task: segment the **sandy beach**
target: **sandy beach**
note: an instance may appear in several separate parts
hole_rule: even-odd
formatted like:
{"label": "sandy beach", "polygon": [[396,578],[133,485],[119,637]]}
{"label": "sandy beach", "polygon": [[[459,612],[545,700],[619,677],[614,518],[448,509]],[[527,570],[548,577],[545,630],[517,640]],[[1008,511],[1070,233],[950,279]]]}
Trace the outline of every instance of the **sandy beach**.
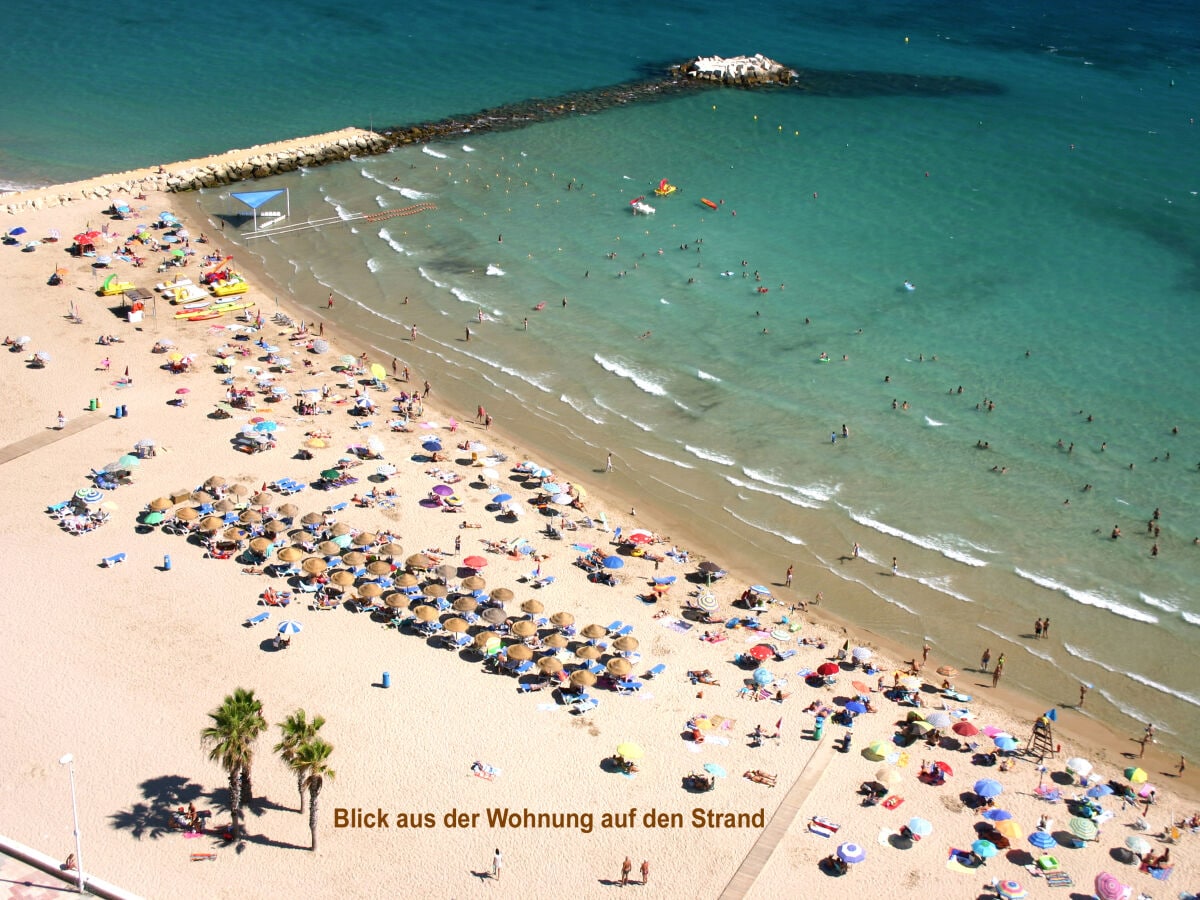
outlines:
{"label": "sandy beach", "polygon": [[[35,248],[0,247],[9,297],[0,331],[30,343],[3,356],[9,424],[0,482],[9,507],[4,536],[10,559],[3,750],[6,759],[0,833],[62,858],[73,850],[67,776],[55,761],[67,751],[75,755],[85,869],[145,897],[170,896],[182,885],[211,896],[266,897],[298,889],[310,896],[484,896],[515,883],[528,893],[604,897],[619,885],[622,859],[650,862],[648,891],[664,897],[775,896],[799,885],[821,896],[982,896],[993,879],[1015,879],[1034,896],[1060,895],[1025,868],[1043,854],[1027,838],[1045,815],[1060,868],[1084,897],[1105,870],[1148,897],[1195,889],[1200,874],[1187,828],[1171,843],[1169,824],[1200,809],[1193,771],[1178,777],[1176,758],[1157,754],[1061,709],[1045,771],[1024,755],[1007,772],[966,750],[891,742],[912,709],[883,696],[918,648],[898,648],[817,608],[792,609],[826,587],[815,581],[782,587],[782,573],[731,571],[713,584],[719,622],[751,615],[734,604],[750,584],[765,584],[774,597],[754,629],[696,622],[696,564],[720,548],[720,534],[689,544],[668,538],[646,545],[658,564],[615,543],[615,529],[671,533],[650,509],[628,516],[630,486],[614,491],[595,473],[559,470],[513,428],[487,431],[470,410],[440,409],[436,389],[406,431],[390,431],[392,398],[438,375],[414,370],[408,384],[388,373],[384,392],[332,368],[360,351],[326,327],[329,352],[313,354],[282,319],[314,320],[269,287],[261,274],[240,265],[265,321],[257,331],[229,314],[206,322],[177,321],[161,296],[136,327],[121,316],[121,298],[95,295],[107,273],[146,289],[179,275],[198,281],[206,243],[185,268],[158,271],[167,254],[147,251],[141,269],[122,262],[98,274],[90,259],[69,256],[70,236],[89,227],[127,237],[133,224],[106,215],[111,199],[94,199],[12,217],[35,239],[57,229],[64,239]],[[558,690],[520,691],[535,678],[492,673],[474,651],[453,651],[373,613],[311,608],[308,595],[238,559],[211,559],[195,540],[137,524],[153,499],[173,496],[168,522],[214,474],[252,495],[287,477],[308,486],[290,497],[272,490],[267,517],[288,501],[300,508],[286,534],[303,540],[300,516],[313,511],[359,531],[391,533],[406,555],[424,552],[453,567],[452,584],[469,575],[463,559],[481,555],[486,589],[509,588],[508,616],[532,599],[577,624],[632,624],[639,691],[591,687],[597,709],[569,713]],[[230,844],[213,832],[191,837],[170,828],[170,810],[193,803],[219,825],[229,823],[227,778],[200,743],[209,712],[238,686],[255,691],[271,729],[258,740],[243,841]],[[969,702],[944,698],[933,655],[922,668],[921,709],[1028,740],[1042,706],[1000,689],[980,670],[948,677]],[[323,717],[336,777],[320,792],[319,851],[309,852],[308,815],[299,813],[295,779],[272,752],[281,719],[298,709]],[[130,483],[102,493],[109,519],[89,533],[71,535],[47,512],[145,439],[157,450],[131,470]],[[1154,804],[1130,806],[1109,795],[1098,839],[1070,848],[1068,799],[1122,776],[1128,766],[1142,766],[1156,791]],[[973,786],[990,778],[1023,835],[979,868],[952,859],[950,848],[969,849],[985,830]],[[557,506],[577,527],[552,540],[544,529],[563,520],[529,508],[540,482],[512,469],[529,458],[587,492],[584,511]],[[765,662],[783,699],[756,699],[734,657],[766,642],[791,655]],[[382,457],[345,469],[359,481],[322,492],[313,482],[368,437],[381,441]],[[137,223],[174,208],[194,236],[218,233],[185,198],[154,193]],[[876,709],[813,740],[813,703],[837,711],[862,692]],[[842,664],[831,686],[800,675],[832,661],[845,645],[870,649],[875,675]],[[1126,859],[1126,839],[1139,834],[1174,867],[1164,885]],[[274,448],[253,455],[235,452],[231,441],[256,417],[277,423]],[[622,560],[615,588],[593,583],[574,561],[594,549]],[[329,390],[315,416],[269,396],[272,388]],[[894,808],[865,804],[859,786],[894,771]],[[490,483],[459,444],[474,441],[503,456]],[[817,865],[848,841],[866,853],[838,877]],[[387,814],[387,828],[334,828],[338,810]],[[631,778],[606,763],[623,741],[645,750]],[[255,406],[215,420],[233,377]],[[292,361],[262,389],[247,367],[274,368],[262,341]],[[724,772],[711,793],[688,790],[683,780],[706,765]],[[458,514],[421,504],[448,481],[463,504]],[[918,780],[922,761],[944,761],[952,772],[940,786]],[[194,362],[178,375],[154,346],[165,339]],[[528,510],[513,522],[490,506],[501,490]],[[288,618],[304,626],[285,650],[274,646],[277,625]],[[1071,756],[1095,763],[1088,787],[1064,770]],[[270,608],[259,599],[266,589],[296,592],[287,608]],[[898,834],[914,817],[928,821],[932,833],[915,842]],[[372,416],[351,416],[356,391],[380,406]],[[560,658],[572,669],[585,639],[575,636]],[[368,507],[351,502],[372,489],[395,495]],[[434,463],[422,445],[435,436],[448,458]],[[536,817],[500,826],[495,817],[527,810]],[[687,672],[708,669],[718,684],[694,684]],[[692,551],[686,565],[665,554],[674,543]],[[742,777],[754,769],[774,775],[774,787]],[[530,553],[490,552],[524,538]],[[983,731],[967,739],[988,753],[994,744]],[[501,877],[489,877],[496,848],[504,853]],[[1038,784],[1060,791],[1057,803],[1036,796]],[[497,772],[490,781],[472,773],[477,760]],[[67,269],[65,285],[46,283],[57,266]],[[386,481],[371,477],[383,463],[397,468]],[[655,600],[654,578],[676,578]],[[45,368],[29,366],[37,350],[49,355]],[[862,753],[876,740],[885,744],[873,760]],[[554,582],[535,588],[533,572]]]}

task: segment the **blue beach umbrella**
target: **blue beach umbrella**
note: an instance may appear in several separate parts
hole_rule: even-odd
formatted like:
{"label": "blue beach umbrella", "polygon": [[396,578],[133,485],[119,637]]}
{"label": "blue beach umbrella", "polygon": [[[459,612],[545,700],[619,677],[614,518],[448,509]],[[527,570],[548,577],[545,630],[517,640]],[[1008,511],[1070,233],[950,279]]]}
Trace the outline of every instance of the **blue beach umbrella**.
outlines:
{"label": "blue beach umbrella", "polygon": [[27,233],[27,230],[22,226],[17,226],[9,231],[8,234],[11,236],[19,236]]}
{"label": "blue beach umbrella", "polygon": [[851,864],[855,864],[863,861],[866,857],[865,849],[860,845],[850,842],[845,842],[837,848],[837,856],[845,862]]}
{"label": "blue beach umbrella", "polygon": [[1094,799],[1100,799],[1114,793],[1113,789],[1108,784],[1101,784],[1091,788],[1087,792],[1087,797]]}
{"label": "blue beach umbrella", "polygon": [[1020,742],[1008,735],[998,735],[994,740],[996,747],[1003,752],[1010,752],[1016,749]]}
{"label": "blue beach umbrella", "polygon": [[254,424],[254,431],[261,433],[270,433],[276,431],[278,427],[276,422],[268,420]]}
{"label": "blue beach umbrella", "polygon": [[610,569],[619,569],[624,567],[624,561],[619,557],[614,555],[606,557],[603,561],[603,567]]}
{"label": "blue beach umbrella", "polygon": [[971,846],[974,853],[983,859],[987,859],[997,855],[998,849],[995,844],[987,840],[976,840]]}
{"label": "blue beach umbrella", "polygon": [[999,782],[992,779],[981,779],[975,783],[973,790],[979,796],[985,799],[993,798],[1000,795],[1003,791],[1003,787]]}
{"label": "blue beach umbrella", "polygon": [[502,504],[512,500],[512,495],[505,493],[500,493],[492,498],[492,503],[497,504]]}
{"label": "blue beach umbrella", "polygon": [[423,449],[429,452],[437,452],[443,449],[442,443],[438,440],[434,439],[429,439],[422,444]]}
{"label": "blue beach umbrella", "polygon": [[989,809],[982,814],[985,819],[994,822],[998,822],[1008,820],[1012,818],[1012,814],[1006,810],[1000,809]]}
{"label": "blue beach umbrella", "polygon": [[303,627],[301,622],[293,620],[286,620],[280,624],[278,631],[280,634],[291,635],[300,633]]}
{"label": "blue beach umbrella", "polygon": [[89,488],[82,488],[76,491],[75,496],[79,499],[86,503],[95,503],[100,501],[103,496],[102,492],[97,488],[91,487]]}
{"label": "blue beach umbrella", "polygon": [[859,701],[854,700],[845,704],[845,709],[850,712],[856,714],[862,714],[866,712],[866,706]]}
{"label": "blue beach umbrella", "polygon": [[755,683],[759,685],[766,685],[775,681],[775,675],[763,666],[755,670],[752,677]]}
{"label": "blue beach umbrella", "polygon": [[566,492],[566,486],[553,482],[544,482],[542,488],[544,491],[555,494],[560,494]]}
{"label": "blue beach umbrella", "polygon": [[761,585],[752,585],[749,590],[756,594],[769,596],[771,592],[769,588]]}
{"label": "blue beach umbrella", "polygon": [[1050,833],[1043,831],[1035,831],[1029,837],[1029,841],[1035,848],[1043,850],[1049,849],[1057,845],[1057,841]]}
{"label": "blue beach umbrella", "polygon": [[916,836],[925,837],[932,833],[933,827],[931,823],[922,818],[915,817],[909,820],[908,827],[909,831]]}

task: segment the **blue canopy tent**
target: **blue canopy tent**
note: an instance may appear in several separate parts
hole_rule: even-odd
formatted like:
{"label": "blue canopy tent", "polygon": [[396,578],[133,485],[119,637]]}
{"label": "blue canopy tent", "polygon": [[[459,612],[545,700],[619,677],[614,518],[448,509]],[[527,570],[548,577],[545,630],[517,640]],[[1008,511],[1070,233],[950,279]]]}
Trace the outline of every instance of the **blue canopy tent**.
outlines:
{"label": "blue canopy tent", "polygon": [[258,223],[259,211],[262,206],[281,195],[285,197],[286,207],[285,211],[263,211],[263,216],[272,220],[286,217],[290,215],[290,191],[286,189],[282,189],[247,192],[232,192],[231,196],[246,206],[252,211],[254,222],[254,232],[258,231]]}

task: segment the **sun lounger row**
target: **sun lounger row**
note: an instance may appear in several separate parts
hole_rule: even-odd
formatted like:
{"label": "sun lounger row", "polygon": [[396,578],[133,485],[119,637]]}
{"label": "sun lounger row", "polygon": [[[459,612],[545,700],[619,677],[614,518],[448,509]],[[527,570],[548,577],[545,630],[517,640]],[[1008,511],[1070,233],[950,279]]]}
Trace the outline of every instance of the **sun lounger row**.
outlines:
{"label": "sun lounger row", "polygon": [[275,492],[284,495],[291,495],[304,490],[308,486],[291,478],[284,478],[271,483],[268,487]]}

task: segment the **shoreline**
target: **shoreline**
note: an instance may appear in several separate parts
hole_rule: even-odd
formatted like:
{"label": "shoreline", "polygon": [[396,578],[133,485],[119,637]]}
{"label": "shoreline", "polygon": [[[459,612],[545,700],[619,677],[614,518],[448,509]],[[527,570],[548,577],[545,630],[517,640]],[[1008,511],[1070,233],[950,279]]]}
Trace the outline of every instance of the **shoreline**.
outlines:
{"label": "shoreline", "polygon": [[[814,698],[837,706],[840,694],[791,681],[799,695],[782,706],[739,699],[733,657],[759,638],[734,632],[720,645],[664,628],[634,595],[653,569],[631,559],[616,589],[586,583],[567,544],[535,538],[560,584],[545,591],[518,586],[530,565],[494,555],[485,570],[488,586],[505,585],[587,622],[621,618],[636,626],[646,666],[663,661],[668,671],[632,697],[601,691],[602,708],[580,719],[518,691],[514,680],[485,674],[476,663],[342,609],[319,614],[298,603],[272,612],[272,623],[293,616],[307,626],[289,651],[271,651],[270,632],[242,625],[268,581],[160,531],[136,529],[137,511],[155,497],[219,474],[252,486],[287,474],[310,480],[318,465],[288,458],[312,420],[263,402],[287,429],[277,451],[246,457],[230,452],[228,440],[244,416],[216,424],[204,415],[224,392],[208,365],[225,336],[204,324],[160,323],[158,332],[116,322],[109,303],[92,295],[84,262],[75,261],[67,288],[39,284],[49,254],[14,255],[9,279],[30,301],[7,309],[6,327],[21,328],[54,353],[49,370],[30,370],[8,355],[13,439],[43,435],[39,448],[0,469],[12,510],[7,532],[12,552],[26,563],[13,571],[12,593],[32,602],[6,604],[4,615],[12,646],[6,667],[16,703],[0,746],[11,763],[0,831],[62,857],[71,843],[61,774],[52,763],[68,748],[78,759],[89,870],[152,897],[183,881],[215,895],[274,896],[303,879],[313,896],[337,896],[369,860],[402,847],[396,870],[414,897],[483,896],[495,886],[474,871],[501,845],[511,873],[529,890],[602,898],[623,854],[651,859],[655,882],[667,897],[715,896],[755,844],[756,829],[709,830],[686,838],[677,830],[438,829],[381,833],[334,829],[332,809],[360,807],[445,813],[501,808],[552,812],[709,809],[772,814],[821,744],[806,737],[812,720],[799,706]],[[826,767],[748,896],[764,898],[814,878],[832,900],[895,888],[901,866],[922,873],[898,895],[958,894],[967,883],[944,867],[944,845],[970,843],[973,817],[959,799],[976,777],[999,777],[1006,786],[1005,805],[1029,828],[1046,807],[1031,795],[1036,768],[1023,759],[1012,774],[975,768],[967,755],[949,754],[958,775],[942,790],[917,784],[914,770],[925,748],[914,744],[908,769],[896,764],[908,802],[897,813],[860,805],[856,787],[880,767],[858,752],[890,733],[906,711],[874,694],[882,712],[858,721],[853,753],[829,753]],[[248,840],[235,851],[206,836],[190,842],[166,829],[164,812],[192,799],[223,817],[224,777],[196,739],[210,710],[237,685],[255,689],[272,724],[298,706],[327,717],[339,777],[322,794],[321,852],[307,850],[307,816],[298,815],[295,780],[270,754],[275,729],[260,739]],[[495,522],[481,510],[487,488],[463,489],[481,531],[458,529],[459,518],[420,508],[414,501],[430,489],[417,434],[385,436],[404,502],[393,509],[347,509],[339,515],[349,523],[398,531],[407,553],[447,545],[458,534],[469,553],[480,538],[531,535],[536,518],[519,527]],[[87,467],[102,467],[144,436],[161,440],[161,452],[138,467],[134,485],[117,490],[112,521],[95,534],[67,535],[43,511],[78,486]],[[844,839],[868,847],[869,858],[847,879],[824,879],[816,864],[837,845],[804,830],[812,816],[835,816]],[[1080,884],[1112,864],[1108,851],[1140,811],[1117,810],[1104,843],[1062,852]],[[1159,758],[1142,761],[1162,791],[1153,826],[1189,811],[1193,778],[1160,780]],[[1005,693],[975,700],[976,719],[1027,736],[1029,722]],[[624,779],[598,764],[623,740],[638,740],[648,752],[637,779]],[[899,829],[913,815],[934,822],[937,838],[902,848],[873,842],[880,829]],[[156,338],[169,336],[200,360],[191,373],[172,376],[149,351]],[[811,624],[806,614],[804,636],[828,640],[826,650],[803,646],[785,674],[828,658],[844,639],[836,629]],[[579,469],[593,509],[608,508],[613,524],[624,524],[619,487]],[[707,760],[727,767],[730,775],[711,796],[686,793],[679,779]],[[685,720],[700,713],[737,719],[701,746],[680,736]],[[362,343],[327,324],[330,354],[309,357],[318,369]],[[132,368],[133,387],[122,389],[93,367],[105,353]],[[753,571],[731,567],[715,587],[725,610]],[[336,432],[334,455],[355,435],[343,407],[316,421]],[[94,199],[89,210],[45,210],[34,224],[68,226],[103,207]],[[310,489],[296,498],[303,510],[350,499],[351,487],[329,495]],[[742,736],[785,721],[782,739],[754,750]],[[280,291],[279,308],[300,321],[319,320],[319,313]],[[737,777],[744,767],[779,773],[779,791]],[[1016,863],[1001,857],[977,875],[1026,878]],[[57,407],[93,427],[51,432]],[[724,686],[690,685],[684,672],[711,667]],[[488,440],[506,449],[533,445],[500,426]],[[472,758],[503,770],[493,783],[469,775]],[[695,887],[697,849],[712,867],[713,886]],[[60,317],[68,299],[80,301],[86,323],[79,328]],[[254,299],[267,300],[271,283],[247,265]],[[162,195],[182,219],[200,225],[193,205]],[[1180,853],[1176,883],[1194,878],[1197,864]],[[454,408],[435,390],[426,422]],[[217,851],[214,866],[194,866],[187,851]],[[159,279],[150,268],[117,270],[147,285]],[[683,583],[660,606],[674,614],[685,599]],[[125,343],[96,347],[96,332],[117,332]],[[1050,765],[1057,777],[1073,746],[1060,734],[1065,751]],[[611,536],[587,530],[576,538],[607,546]],[[98,560],[120,550],[130,558],[106,569]],[[677,544],[710,551],[712,540],[690,543],[672,528]],[[180,383],[191,390],[186,408],[173,405]],[[100,412],[81,412],[85,397],[101,396]],[[639,506],[638,524],[657,525],[653,510]],[[45,574],[53,561],[56,589],[47,597]],[[130,418],[109,415],[117,403],[129,403]],[[482,435],[466,416],[461,437]],[[838,743],[846,732],[833,726],[823,740]],[[262,336],[275,339],[281,329],[269,321]],[[1099,762],[1102,743],[1081,751]],[[380,670],[392,674],[392,689],[380,685]]]}
{"label": "shoreline", "polygon": [[[719,559],[730,573],[724,581],[739,584],[765,583],[780,588],[775,597],[782,602],[808,601],[805,618],[856,643],[863,643],[899,663],[920,650],[838,613],[829,605],[812,605],[815,594],[835,595],[866,591],[817,565],[798,575],[794,594],[783,588],[782,577],[763,574],[762,567],[749,557],[733,556],[703,531],[680,519],[670,508],[647,501],[645,495],[604,475],[601,467],[588,470],[541,452],[528,452],[529,440],[516,436],[501,418],[489,434],[501,436],[510,455],[538,459],[556,472],[566,472],[569,481],[586,484],[593,496],[607,499],[612,521],[632,525],[620,511],[633,507],[638,509],[637,524],[649,527],[691,549],[696,559]],[[1032,723],[1050,707],[1066,713],[1055,726],[1058,739],[1102,749],[1095,758],[1116,765],[1122,754],[1137,744],[1136,738],[1092,717],[1071,716],[1073,692],[1079,687],[1074,681],[1064,684],[1067,700],[1042,700],[1023,690],[1002,685],[994,690],[972,665],[962,665],[963,675],[973,674],[972,689],[991,706],[1014,712],[1023,722]],[[326,336],[355,355],[373,356],[382,349],[356,333],[349,332],[317,306],[311,309],[274,282],[253,255],[243,254],[253,281],[269,284],[280,308],[297,321],[326,323]],[[1147,749],[1146,764],[1159,769],[1173,769],[1179,751],[1165,751],[1157,743]],[[439,393],[436,373],[420,373],[415,361],[408,360],[415,386],[428,376],[435,386],[431,407],[445,413],[445,396]],[[190,216],[206,217],[197,200],[179,215],[194,231],[203,230]],[[466,424],[473,420],[472,403],[458,396],[453,414]],[[1177,788],[1182,795],[1200,803],[1200,786],[1185,782]],[[789,563],[781,556],[772,571],[782,572]],[[411,292],[419,282],[396,287],[397,292]],[[208,231],[218,227],[218,222],[208,218]],[[406,358],[401,351],[395,355],[405,364]]]}

